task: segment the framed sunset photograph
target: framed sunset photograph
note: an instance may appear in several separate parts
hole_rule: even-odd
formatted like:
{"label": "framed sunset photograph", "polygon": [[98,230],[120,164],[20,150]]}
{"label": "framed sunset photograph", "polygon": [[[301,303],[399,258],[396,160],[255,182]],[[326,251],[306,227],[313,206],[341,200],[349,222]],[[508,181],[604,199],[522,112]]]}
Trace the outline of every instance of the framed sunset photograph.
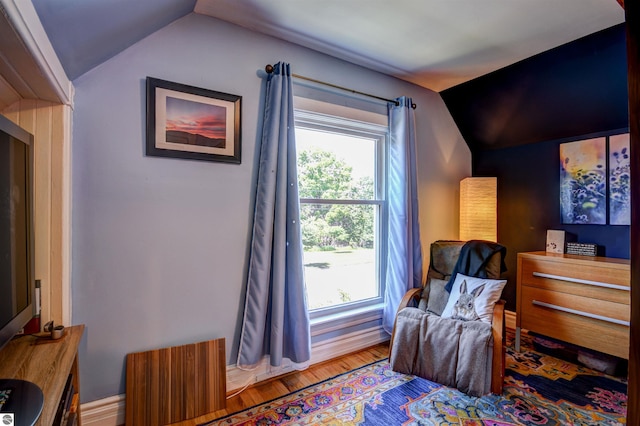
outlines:
{"label": "framed sunset photograph", "polygon": [[234,95],[153,78],[147,76],[147,128],[146,155],[153,156],[234,163],[239,164],[241,160],[241,137],[240,132],[241,96]]}

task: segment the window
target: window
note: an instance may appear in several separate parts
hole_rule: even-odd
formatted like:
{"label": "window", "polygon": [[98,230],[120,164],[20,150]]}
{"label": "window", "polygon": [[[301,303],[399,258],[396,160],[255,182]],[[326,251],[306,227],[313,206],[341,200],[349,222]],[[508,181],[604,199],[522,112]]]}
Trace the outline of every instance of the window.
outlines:
{"label": "window", "polygon": [[386,213],[385,192],[385,152],[388,129],[386,116],[370,113],[382,124],[346,117],[296,109],[296,142],[302,237],[304,248],[304,263],[308,305],[312,318],[332,313],[346,311],[380,303],[384,292],[384,266],[386,258],[385,217]]}

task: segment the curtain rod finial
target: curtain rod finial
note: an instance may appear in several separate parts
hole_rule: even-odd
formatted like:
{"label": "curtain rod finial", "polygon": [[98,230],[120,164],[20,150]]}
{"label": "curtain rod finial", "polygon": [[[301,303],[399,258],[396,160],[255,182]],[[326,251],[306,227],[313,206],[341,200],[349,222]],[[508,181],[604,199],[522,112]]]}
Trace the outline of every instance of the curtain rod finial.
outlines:
{"label": "curtain rod finial", "polygon": [[265,67],[265,71],[269,74],[270,74],[274,71],[274,67],[270,64],[267,64]]}

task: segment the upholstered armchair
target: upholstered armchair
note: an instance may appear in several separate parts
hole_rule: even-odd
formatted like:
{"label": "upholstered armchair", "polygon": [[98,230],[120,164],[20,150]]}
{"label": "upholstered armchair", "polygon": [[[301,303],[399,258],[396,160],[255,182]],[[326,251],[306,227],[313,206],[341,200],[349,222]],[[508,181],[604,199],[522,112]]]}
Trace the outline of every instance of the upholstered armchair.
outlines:
{"label": "upholstered armchair", "polygon": [[445,385],[457,388],[470,395],[478,396],[489,393],[502,394],[504,371],[504,300],[499,300],[506,281],[498,279],[505,270],[504,262],[505,248],[497,243],[478,241],[437,241],[431,244],[429,267],[424,287],[410,290],[403,298],[397,312],[390,348],[389,360],[393,370],[409,374],[414,374]]}

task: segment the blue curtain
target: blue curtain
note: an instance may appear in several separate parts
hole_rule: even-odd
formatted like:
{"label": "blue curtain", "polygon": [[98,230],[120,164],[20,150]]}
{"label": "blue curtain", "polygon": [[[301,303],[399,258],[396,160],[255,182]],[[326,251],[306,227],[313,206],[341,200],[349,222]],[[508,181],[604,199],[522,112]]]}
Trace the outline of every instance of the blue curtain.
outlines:
{"label": "blue curtain", "polygon": [[389,159],[388,195],[389,216],[388,239],[389,237],[385,296],[383,314],[383,327],[388,333],[392,332],[397,308],[404,294],[412,288],[422,286],[423,264],[418,215],[415,126],[414,112],[411,98],[403,97],[396,99],[400,105],[389,105],[390,136]]}
{"label": "blue curtain", "polygon": [[311,352],[309,320],[304,283],[303,254],[299,216],[299,206],[295,142],[295,132],[291,73],[289,64],[277,63],[267,78],[264,115],[249,269],[243,323],[237,364],[239,368],[254,369],[264,355],[269,355],[271,366],[280,366],[284,357],[301,365],[309,361]]}

